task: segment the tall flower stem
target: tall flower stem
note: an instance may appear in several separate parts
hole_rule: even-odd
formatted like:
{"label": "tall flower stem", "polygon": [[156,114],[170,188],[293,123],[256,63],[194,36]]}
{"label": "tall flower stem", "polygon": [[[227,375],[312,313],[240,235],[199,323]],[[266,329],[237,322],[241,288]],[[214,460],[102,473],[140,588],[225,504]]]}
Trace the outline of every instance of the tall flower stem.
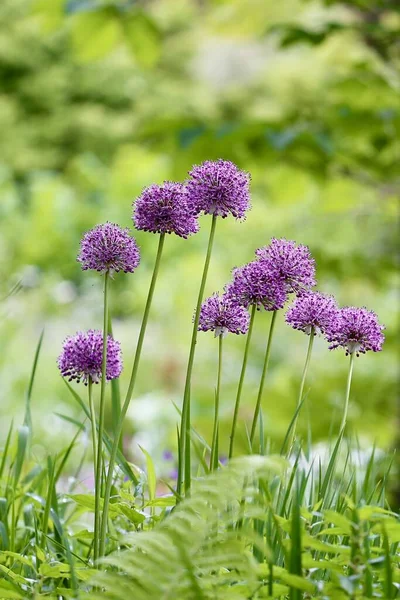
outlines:
{"label": "tall flower stem", "polygon": [[101,525],[99,552],[99,557],[104,556],[108,517],[108,513],[111,490],[113,478],[113,473],[125,417],[131,400],[135,385],[146,330],[155,287],[158,275],[163,249],[165,237],[164,233],[160,234],[158,248],[151,281],[145,307],[134,358],[130,381],[124,403],[122,407],[117,425],[110,455],[105,488],[103,513]]}
{"label": "tall flower stem", "polygon": [[314,327],[312,327],[310,333],[307,353],[303,371],[297,403],[296,408],[296,414],[292,429],[291,440],[288,447],[288,452],[290,452],[292,446],[295,439],[296,430],[299,413],[299,408],[301,404],[303,397],[305,383],[310,362],[312,353],[313,343],[315,335]]}
{"label": "tall flower stem", "polygon": [[91,421],[91,433],[92,437],[93,457],[94,471],[95,477],[97,470],[97,435],[96,428],[97,430],[96,421],[96,416],[93,399],[93,385],[92,380],[89,376],[88,383],[88,397],[90,413]]}
{"label": "tall flower stem", "polygon": [[200,311],[205,288],[216,229],[217,216],[213,214],[207,250],[194,318],[192,335],[185,383],[183,403],[181,417],[178,475],[177,488],[177,492],[180,497],[182,490],[182,485],[184,481],[185,492],[188,494],[191,486],[191,441],[190,394],[191,380],[197,339]]}
{"label": "tall flower stem", "polygon": [[270,326],[266,349],[263,366],[259,388],[251,429],[250,438],[251,446],[253,443],[254,439],[258,421],[264,387],[265,379],[268,368],[270,356],[273,335],[275,324],[276,319],[277,311],[273,311]]}
{"label": "tall flower stem", "polygon": [[249,327],[246,342],[244,353],[243,361],[239,381],[234,410],[230,439],[229,454],[229,458],[232,458],[233,455],[234,443],[238,414],[239,410],[242,391],[247,365],[249,351],[253,328],[256,311],[256,305],[252,305]]}
{"label": "tall flower stem", "polygon": [[354,365],[354,358],[355,354],[353,351],[350,355],[349,369],[348,374],[346,390],[345,404],[344,409],[343,416],[340,429],[340,434],[343,434],[347,421],[348,410],[351,385],[353,371]]}
{"label": "tall flower stem", "polygon": [[215,397],[215,406],[214,421],[212,441],[211,449],[210,466],[210,471],[217,469],[218,465],[218,440],[219,418],[219,410],[220,390],[221,384],[222,362],[223,336],[219,334],[218,351],[218,369],[216,390]]}
{"label": "tall flower stem", "polygon": [[102,368],[99,416],[97,451],[95,484],[95,516],[94,539],[94,559],[96,560],[99,556],[100,529],[101,517],[100,511],[101,491],[102,468],[103,434],[104,430],[105,400],[107,357],[108,325],[108,293],[109,273],[107,270],[104,277],[104,305],[103,318],[103,345]]}

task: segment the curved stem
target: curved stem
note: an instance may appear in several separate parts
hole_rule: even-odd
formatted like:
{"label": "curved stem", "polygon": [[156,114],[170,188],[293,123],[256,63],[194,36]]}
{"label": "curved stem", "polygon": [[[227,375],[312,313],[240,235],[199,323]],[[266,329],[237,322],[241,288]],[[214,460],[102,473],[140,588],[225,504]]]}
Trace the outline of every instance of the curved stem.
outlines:
{"label": "curved stem", "polygon": [[97,462],[97,441],[96,420],[96,416],[94,404],[93,399],[92,388],[93,384],[91,379],[89,376],[88,385],[88,395],[91,423],[92,444],[93,450],[93,456],[94,474],[96,478],[97,466],[96,468]]}
{"label": "curved stem", "polygon": [[301,404],[303,397],[304,388],[306,380],[308,369],[310,362],[315,334],[314,326],[312,327],[310,333],[307,353],[303,371],[299,394],[296,407],[296,414],[292,429],[291,439],[290,443],[288,447],[289,454],[295,438],[297,424],[299,413],[299,408]]}
{"label": "curved stem", "polygon": [[210,466],[210,472],[218,468],[218,451],[217,442],[218,438],[219,418],[219,406],[220,392],[221,382],[222,360],[223,336],[222,334],[219,335],[218,352],[218,367],[217,382],[215,398],[215,406],[214,421],[212,441],[211,449]]}
{"label": "curved stem", "polygon": [[209,237],[208,246],[202,276],[193,324],[193,328],[186,376],[184,394],[181,417],[179,459],[178,471],[177,492],[181,496],[183,480],[185,487],[185,492],[188,493],[191,485],[191,441],[190,436],[191,430],[190,407],[190,390],[192,373],[197,339],[199,318],[210,261],[215,234],[217,216],[213,214]]}
{"label": "curved stem", "polygon": [[239,381],[234,410],[230,439],[229,454],[229,458],[232,458],[233,454],[235,433],[236,433],[236,428],[238,415],[241,397],[244,379],[246,371],[250,344],[253,328],[256,311],[256,305],[252,305],[249,327],[246,342],[244,353],[243,361]]}
{"label": "curved stem", "polygon": [[108,512],[115,462],[123,427],[124,421],[133,393],[141,355],[142,348],[155,287],[158,275],[164,243],[165,238],[165,234],[160,234],[157,254],[142,321],[135,353],[131,376],[127,392],[124,403],[122,407],[116,429],[110,456],[105,487],[103,515],[101,524],[100,543],[99,556],[104,556],[108,517]]}
{"label": "curved stem", "polygon": [[261,405],[262,397],[264,386],[266,374],[268,367],[270,355],[273,334],[277,312],[278,311],[273,311],[272,315],[271,320],[264,361],[260,383],[259,388],[252,424],[250,438],[250,442],[252,446],[255,434]]}
{"label": "curved stem", "polygon": [[103,346],[101,387],[100,396],[99,421],[98,432],[97,457],[96,464],[95,487],[95,517],[94,540],[94,557],[95,561],[99,557],[100,527],[101,518],[100,509],[101,491],[102,469],[102,448],[104,427],[105,405],[106,371],[107,363],[108,318],[108,294],[109,272],[107,271],[104,277],[104,300],[103,323]]}
{"label": "curved stem", "polygon": [[354,358],[355,354],[354,352],[350,354],[350,360],[348,376],[347,380],[346,393],[344,411],[342,420],[339,434],[343,433],[346,425],[349,403],[350,392],[351,386],[352,376],[354,365]]}

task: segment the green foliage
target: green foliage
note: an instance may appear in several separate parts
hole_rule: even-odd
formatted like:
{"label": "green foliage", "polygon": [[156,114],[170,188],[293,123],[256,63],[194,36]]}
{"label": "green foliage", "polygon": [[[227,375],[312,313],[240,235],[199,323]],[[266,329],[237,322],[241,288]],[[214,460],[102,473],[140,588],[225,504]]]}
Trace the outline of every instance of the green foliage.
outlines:
{"label": "green foliage", "polygon": [[[222,2],[99,0],[3,0],[0,4],[0,289],[1,309],[0,598],[78,598],[161,598],[395,598],[399,588],[399,517],[392,513],[387,489],[392,458],[380,459],[379,448],[394,442],[397,368],[396,343],[396,269],[399,174],[399,9],[395,0],[359,0]],[[291,466],[269,454],[269,449],[280,448],[293,414],[305,351],[303,336],[277,323],[278,341],[272,351],[268,386],[262,399],[260,450],[269,456],[243,458],[210,475],[207,468],[216,349],[211,338],[198,339],[192,443],[199,465],[192,496],[175,507],[176,498],[163,479],[159,455],[171,442],[176,415],[171,399],[180,407],[188,331],[198,286],[193,274],[201,268],[204,232],[189,242],[168,239],[148,347],[139,373],[134,417],[127,431],[144,435],[143,452],[127,458],[119,451],[110,507],[110,525],[104,571],[94,572],[92,560],[94,498],[79,482],[87,477],[85,440],[90,432],[88,407],[71,386],[63,386],[54,363],[62,338],[74,328],[99,323],[99,280],[83,278],[74,261],[82,231],[107,218],[128,225],[131,201],[146,184],[165,179],[183,179],[193,163],[222,155],[252,172],[253,209],[244,225],[226,222],[219,229],[207,293],[223,287],[232,266],[244,263],[274,234],[309,244],[319,264],[319,287],[336,294],[342,304],[368,304],[387,325],[384,353],[357,361],[350,421],[360,434],[360,448],[345,450],[341,439],[328,448],[330,459],[324,462],[321,453],[328,446],[312,447],[310,439]],[[343,357],[319,346],[297,430],[304,436],[312,429],[314,443],[338,429],[346,368]],[[137,315],[143,310],[154,246],[154,238],[138,233],[143,263],[132,281],[122,276],[112,284],[113,325],[128,357],[133,354]],[[242,451],[247,451],[246,425],[253,412],[268,323],[258,316],[237,439]],[[219,448],[226,453],[242,347],[227,339],[224,350],[228,363],[222,378]],[[118,387],[113,386],[108,420],[115,423],[120,404]],[[377,437],[377,447],[364,463],[354,458]],[[22,426],[9,424],[8,416],[20,409]],[[30,382],[26,357],[37,348]],[[103,438],[108,453],[112,447],[111,425]],[[45,315],[47,335],[37,343]]]}

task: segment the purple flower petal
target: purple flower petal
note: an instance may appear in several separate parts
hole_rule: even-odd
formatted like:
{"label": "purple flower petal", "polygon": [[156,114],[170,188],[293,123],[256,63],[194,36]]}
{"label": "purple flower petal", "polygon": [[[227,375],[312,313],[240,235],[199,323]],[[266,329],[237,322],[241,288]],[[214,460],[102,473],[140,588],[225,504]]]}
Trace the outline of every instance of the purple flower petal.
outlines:
{"label": "purple flower petal", "polygon": [[[87,385],[89,378],[93,383],[97,383],[101,380],[102,370],[103,348],[103,331],[91,330],[84,332],[79,332],[73,336],[68,337],[64,342],[62,352],[58,359],[58,367],[63,377],[67,377],[69,381],[74,380],[78,382],[82,381]],[[122,364],[120,343],[108,335],[107,346],[107,354],[106,377],[107,381],[119,377],[122,370]]]}

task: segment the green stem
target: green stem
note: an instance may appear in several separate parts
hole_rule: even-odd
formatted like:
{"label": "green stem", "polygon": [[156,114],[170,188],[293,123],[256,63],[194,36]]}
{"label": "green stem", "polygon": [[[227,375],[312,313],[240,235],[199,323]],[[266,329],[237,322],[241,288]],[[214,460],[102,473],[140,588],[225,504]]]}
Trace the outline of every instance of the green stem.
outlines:
{"label": "green stem", "polygon": [[214,423],[212,441],[211,449],[210,466],[210,471],[212,471],[218,467],[218,450],[217,446],[218,440],[219,416],[219,407],[220,391],[221,383],[222,361],[223,335],[221,334],[219,335],[218,354],[218,367],[217,382],[215,398],[215,406]]}
{"label": "green stem", "polygon": [[355,354],[354,352],[350,354],[350,360],[348,376],[347,380],[346,393],[345,403],[343,416],[340,429],[340,434],[343,433],[346,425],[348,412],[350,392],[351,386],[352,376],[354,365],[354,358]]}
{"label": "green stem", "polygon": [[113,473],[119,444],[122,432],[124,421],[132,396],[134,390],[147,324],[159,270],[165,238],[165,234],[160,234],[157,254],[142,321],[135,353],[131,376],[126,396],[121,411],[117,425],[110,456],[105,488],[103,514],[101,526],[99,557],[104,556],[108,517],[108,513],[111,490],[113,478]]}
{"label": "green stem", "polygon": [[209,238],[208,245],[197,302],[196,310],[193,322],[193,329],[185,383],[184,396],[181,417],[180,440],[180,452],[178,470],[177,493],[181,497],[183,479],[185,486],[185,491],[188,495],[191,484],[191,443],[190,434],[191,430],[190,407],[190,390],[192,373],[197,339],[199,318],[210,261],[216,229],[217,216],[213,214]]}
{"label": "green stem", "polygon": [[243,361],[240,376],[236,398],[230,438],[229,454],[229,458],[233,457],[234,442],[238,415],[241,397],[244,379],[246,371],[249,351],[254,322],[256,311],[256,305],[253,305],[252,307],[249,326],[244,353]]}
{"label": "green stem", "polygon": [[271,320],[264,361],[260,383],[259,388],[252,424],[250,438],[250,442],[252,446],[254,439],[258,421],[259,413],[260,411],[263,392],[266,374],[268,368],[273,334],[276,319],[277,311],[273,311],[272,315]]}
{"label": "green stem", "polygon": [[92,445],[93,449],[93,455],[94,473],[96,478],[97,466],[96,468],[97,462],[97,445],[96,416],[92,393],[93,389],[93,384],[91,379],[89,376],[88,383],[88,395],[90,412],[91,422]]}
{"label": "green stem", "polygon": [[107,365],[107,352],[108,330],[108,292],[109,272],[107,271],[104,277],[104,296],[103,329],[103,346],[102,369],[99,416],[98,435],[97,453],[95,483],[95,516],[94,539],[94,559],[96,560],[99,556],[101,511],[100,507],[101,499],[102,466],[103,436],[104,427],[105,407],[106,369]]}
{"label": "green stem", "polygon": [[291,440],[288,447],[289,454],[295,438],[297,424],[299,413],[299,408],[301,404],[303,397],[304,388],[306,380],[308,369],[310,363],[314,339],[315,335],[315,330],[312,326],[310,333],[307,353],[303,371],[299,394],[296,407],[296,416],[293,425],[292,429]]}

